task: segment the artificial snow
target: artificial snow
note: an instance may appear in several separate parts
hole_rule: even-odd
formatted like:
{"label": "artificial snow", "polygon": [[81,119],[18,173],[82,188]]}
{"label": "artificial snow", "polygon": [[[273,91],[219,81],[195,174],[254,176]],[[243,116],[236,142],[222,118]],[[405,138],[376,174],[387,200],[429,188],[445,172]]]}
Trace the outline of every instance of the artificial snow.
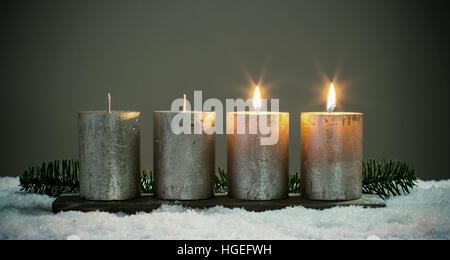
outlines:
{"label": "artificial snow", "polygon": [[359,207],[342,207],[323,210],[306,209],[302,207],[293,207],[280,210],[261,212],[250,212],[240,209],[227,209],[220,206],[205,210],[196,210],[175,206],[163,206],[152,213],[139,213],[135,215],[115,214],[100,212],[83,213],[79,212],[66,212],[55,214],[51,212],[51,204],[55,199],[44,195],[28,194],[20,191],[18,178],[2,177],[0,181],[0,239],[67,239],[71,240],[88,239],[367,239],[371,240],[386,239],[450,239],[450,180],[436,181],[419,181],[418,186],[410,194],[391,198],[386,201],[387,208],[367,209]]}

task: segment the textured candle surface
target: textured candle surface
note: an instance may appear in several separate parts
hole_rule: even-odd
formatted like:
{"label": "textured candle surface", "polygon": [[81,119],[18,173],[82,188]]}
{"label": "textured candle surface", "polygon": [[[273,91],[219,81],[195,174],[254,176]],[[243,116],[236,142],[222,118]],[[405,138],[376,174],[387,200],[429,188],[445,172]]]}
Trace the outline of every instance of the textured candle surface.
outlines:
{"label": "textured candle surface", "polygon": [[110,114],[105,111],[90,111],[78,113],[79,158],[80,162],[80,197],[91,200],[124,200],[138,197],[140,193],[141,180],[140,169],[140,112],[135,112],[113,111]]}
{"label": "textured candle surface", "polygon": [[347,200],[360,198],[362,193],[362,180],[363,136],[363,114],[359,113],[301,113],[301,190],[302,196],[309,199],[324,200]]}
{"label": "textured candle surface", "polygon": [[[275,126],[279,132],[278,142],[273,145],[261,145],[261,138],[269,136],[269,134],[263,134],[259,131],[254,134],[250,134],[250,125],[254,122],[258,123],[258,117],[254,116],[266,114],[269,112],[231,112],[227,114],[227,161],[228,183],[228,194],[233,198],[245,200],[266,200],[283,199],[288,197],[289,145],[289,113],[279,113],[271,112],[267,118],[268,125],[277,124]],[[246,122],[244,134],[238,134],[237,124],[238,115],[244,116]]]}
{"label": "textured candle surface", "polygon": [[[214,196],[215,149],[215,133],[209,134],[205,133],[207,127],[213,127],[215,119],[215,112],[205,111],[189,111],[185,112],[169,111],[155,111],[153,125],[154,129],[153,138],[154,158],[155,196],[160,199],[181,200],[187,200],[206,199]],[[172,119],[181,113],[191,113],[191,120],[189,123],[191,130],[191,134],[182,133],[178,134],[173,133],[171,127]],[[200,124],[201,134],[194,134],[194,124]],[[205,120],[210,122],[202,124]]]}

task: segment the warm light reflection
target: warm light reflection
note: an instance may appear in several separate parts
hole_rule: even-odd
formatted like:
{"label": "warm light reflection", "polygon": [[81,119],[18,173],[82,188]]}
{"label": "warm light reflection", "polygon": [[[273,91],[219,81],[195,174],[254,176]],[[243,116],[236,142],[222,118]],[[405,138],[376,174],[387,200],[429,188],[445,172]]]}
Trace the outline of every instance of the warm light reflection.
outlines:
{"label": "warm light reflection", "polygon": [[336,94],[335,89],[333,83],[331,83],[328,93],[327,106],[327,112],[333,112],[336,106]]}
{"label": "warm light reflection", "polygon": [[125,113],[121,113],[117,116],[122,120],[128,120],[133,119],[139,116],[140,114],[140,112],[123,112]]}
{"label": "warm light reflection", "polygon": [[257,85],[254,91],[253,100],[253,104],[255,111],[260,111],[261,109],[261,95],[260,90],[258,86]]}

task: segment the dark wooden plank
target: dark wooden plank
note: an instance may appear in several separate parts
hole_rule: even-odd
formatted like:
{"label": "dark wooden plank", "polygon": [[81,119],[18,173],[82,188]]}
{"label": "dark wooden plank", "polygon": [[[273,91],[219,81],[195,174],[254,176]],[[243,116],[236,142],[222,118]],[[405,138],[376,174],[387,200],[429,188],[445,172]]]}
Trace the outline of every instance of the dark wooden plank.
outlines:
{"label": "dark wooden plank", "polygon": [[324,209],[339,206],[359,206],[373,208],[385,207],[384,201],[377,196],[364,194],[361,199],[349,201],[315,201],[302,198],[298,195],[292,194],[288,199],[268,201],[245,201],[232,199],[223,194],[217,194],[215,198],[205,200],[187,201],[170,201],[157,199],[150,194],[144,194],[139,198],[131,200],[121,201],[90,201],[82,199],[77,195],[62,195],[53,202],[52,209],[54,213],[65,211],[77,211],[88,212],[92,211],[117,212],[121,212],[129,214],[133,214],[137,212],[150,212],[165,204],[172,205],[181,205],[189,208],[202,209],[218,206],[222,206],[228,208],[242,208],[251,211],[261,212],[262,211],[282,209],[287,207],[302,206],[306,208],[319,209]]}

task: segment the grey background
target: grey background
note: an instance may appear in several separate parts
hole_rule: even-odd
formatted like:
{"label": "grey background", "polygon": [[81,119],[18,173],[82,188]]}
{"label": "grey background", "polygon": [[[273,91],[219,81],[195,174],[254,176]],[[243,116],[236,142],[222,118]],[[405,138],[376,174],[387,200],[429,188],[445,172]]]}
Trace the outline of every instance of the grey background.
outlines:
{"label": "grey background", "polygon": [[[396,159],[405,161],[417,168],[419,177],[423,179],[450,178],[445,162],[449,145],[448,131],[449,59],[448,37],[450,26],[446,1],[405,1],[401,0],[351,1],[264,1],[260,0],[230,1],[201,0],[167,1],[13,1],[2,3],[0,32],[1,92],[1,146],[2,150],[0,175],[17,176],[28,166],[55,159],[77,157],[76,115],[78,111],[106,109],[106,93],[112,92],[113,108],[142,111],[141,145],[142,166],[152,168],[152,111],[169,109],[172,101],[185,93],[192,98],[194,90],[203,90],[204,98],[249,98],[252,80],[261,84],[264,98],[279,98],[281,111],[290,112],[290,172],[299,171],[300,136],[299,115],[301,111],[324,111],[328,82],[335,78],[338,94],[338,111],[356,111],[365,113],[364,157]],[[216,166],[226,167],[226,136],[216,136]]]}

